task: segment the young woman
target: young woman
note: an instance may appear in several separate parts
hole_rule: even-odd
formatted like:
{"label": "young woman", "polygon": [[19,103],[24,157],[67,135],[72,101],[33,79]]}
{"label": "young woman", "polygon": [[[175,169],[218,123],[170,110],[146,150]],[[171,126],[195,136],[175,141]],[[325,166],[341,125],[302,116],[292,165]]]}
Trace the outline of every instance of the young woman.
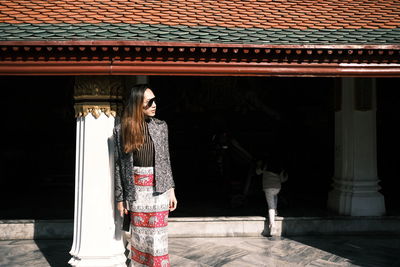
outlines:
{"label": "young woman", "polygon": [[115,153],[115,197],[120,215],[129,214],[131,221],[131,266],[170,266],[168,251],[168,237],[167,228],[169,211],[175,210],[177,206],[170,161],[167,124],[163,121],[154,118],[156,111],[156,105],[154,93],[147,85],[137,85],[132,88],[121,118],[121,123],[114,127]]}
{"label": "young woman", "polygon": [[270,158],[265,160],[257,162],[256,174],[261,175],[262,173],[262,185],[265,195],[268,207],[269,229],[270,235],[274,236],[278,234],[275,220],[277,213],[278,195],[281,189],[281,184],[287,181],[288,175],[284,169],[281,166],[276,159]]}

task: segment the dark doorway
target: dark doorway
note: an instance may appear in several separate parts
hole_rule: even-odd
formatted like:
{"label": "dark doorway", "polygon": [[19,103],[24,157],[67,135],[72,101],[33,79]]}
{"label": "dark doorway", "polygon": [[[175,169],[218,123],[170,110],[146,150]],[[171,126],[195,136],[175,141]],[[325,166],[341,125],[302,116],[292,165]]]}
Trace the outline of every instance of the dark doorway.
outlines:
{"label": "dark doorway", "polygon": [[377,80],[377,143],[378,165],[378,176],[380,180],[381,191],[385,197],[386,213],[388,215],[400,216],[400,207],[398,204],[400,200],[399,188],[400,182],[398,170],[400,145],[400,128],[397,126],[400,125],[400,114],[399,110],[400,104],[400,92],[399,88],[400,80],[399,78],[381,78]]}
{"label": "dark doorway", "polygon": [[75,122],[73,106],[73,77],[52,77],[42,76],[34,77],[30,76],[20,77],[0,77],[0,82],[2,89],[2,112],[3,133],[1,154],[0,207],[0,219],[73,219],[75,149]]}
{"label": "dark doorway", "polygon": [[[170,77],[152,76],[149,81],[158,98],[158,117],[166,120],[169,126],[173,169],[177,186],[177,195],[180,200],[180,208],[175,212],[175,216],[223,216],[266,215],[266,203],[261,186],[261,177],[253,174],[249,185],[248,178],[253,166],[254,161],[267,155],[280,159],[289,174],[289,179],[282,189],[278,203],[281,216],[303,216],[322,215],[326,213],[326,201],[333,174],[334,121],[333,100],[334,78],[277,78],[255,77]],[[226,142],[226,149],[220,149]]]}
{"label": "dark doorway", "polygon": [[[157,95],[158,117],[168,122],[170,133],[170,146],[173,169],[180,206],[171,216],[225,216],[266,215],[266,204],[261,187],[261,178],[253,175],[247,184],[248,178],[254,161],[268,154],[280,158],[289,173],[289,179],[282,189],[278,206],[281,216],[322,216],[327,214],[326,202],[333,175],[334,120],[333,91],[336,78],[280,78],[258,77],[190,77],[150,76],[150,83]],[[73,107],[73,77],[20,76],[16,77],[0,77],[3,94],[3,134],[1,155],[0,204],[0,219],[73,219],[75,151],[75,130],[76,124]],[[378,173],[385,198],[388,215],[398,215],[397,170],[397,153],[399,149],[398,110],[400,96],[396,86],[400,79],[377,78],[377,117]],[[222,151],[225,141],[228,149]]]}

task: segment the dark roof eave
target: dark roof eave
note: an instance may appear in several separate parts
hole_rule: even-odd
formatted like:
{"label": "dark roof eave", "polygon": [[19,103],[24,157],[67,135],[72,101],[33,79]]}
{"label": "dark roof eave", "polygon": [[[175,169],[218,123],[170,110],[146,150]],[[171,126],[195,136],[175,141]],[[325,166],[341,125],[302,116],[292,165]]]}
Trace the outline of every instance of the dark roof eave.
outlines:
{"label": "dark roof eave", "polygon": [[138,62],[96,61],[50,62],[0,62],[0,75],[158,75],[199,76],[268,76],[325,77],[400,77],[400,64],[353,64],[331,63],[295,64],[285,63],[229,63],[231,64],[212,62],[214,63],[198,62]]}
{"label": "dark roof eave", "polygon": [[0,41],[0,46],[116,46],[114,47],[123,46],[141,46],[164,47],[199,47],[234,48],[263,48],[286,49],[378,49],[383,50],[400,49],[400,44],[266,44],[262,44],[218,43],[205,43],[183,42],[169,42],[147,41],[116,40],[70,40],[58,41],[54,40],[42,41],[34,41],[30,40],[28,41]]}

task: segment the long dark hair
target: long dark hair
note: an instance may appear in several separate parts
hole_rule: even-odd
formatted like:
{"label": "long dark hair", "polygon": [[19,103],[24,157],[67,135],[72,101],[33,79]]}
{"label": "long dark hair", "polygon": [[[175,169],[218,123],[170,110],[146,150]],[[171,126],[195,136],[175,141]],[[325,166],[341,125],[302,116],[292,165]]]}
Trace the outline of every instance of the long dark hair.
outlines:
{"label": "long dark hair", "polygon": [[121,120],[121,129],[122,139],[124,147],[124,152],[128,153],[139,149],[144,142],[144,115],[143,110],[144,94],[145,90],[150,87],[146,84],[137,84],[131,88],[130,93],[125,105]]}

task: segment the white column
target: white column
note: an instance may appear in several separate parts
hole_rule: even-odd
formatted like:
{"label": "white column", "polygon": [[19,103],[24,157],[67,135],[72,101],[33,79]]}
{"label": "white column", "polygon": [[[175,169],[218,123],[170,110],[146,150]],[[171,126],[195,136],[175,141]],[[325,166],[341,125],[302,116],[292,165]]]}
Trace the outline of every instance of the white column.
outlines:
{"label": "white column", "polygon": [[[113,151],[112,130],[114,126],[115,113],[110,102],[99,101],[99,94],[94,97],[88,95],[92,89],[96,94],[112,84],[99,79],[96,86],[89,86],[91,79],[87,79],[74,88],[76,92],[80,90],[82,97],[75,96],[76,102],[80,99],[96,98],[98,102],[79,102],[75,106],[77,115],[76,144],[75,205],[73,243],[70,253],[72,257],[68,263],[73,266],[90,266],[94,267],[111,266],[126,266],[126,260],[124,244],[122,238],[121,219],[116,213],[114,197],[113,166]],[[102,84],[103,88],[99,89],[98,84]]]}
{"label": "white column", "polygon": [[364,80],[358,80],[355,78],[342,78],[339,97],[340,107],[335,113],[335,172],[333,184],[333,188],[328,197],[328,207],[332,210],[342,215],[359,216],[382,216],[385,212],[384,196],[379,192],[380,188],[377,173],[376,132],[376,91],[374,79]]}
{"label": "white column", "polygon": [[73,257],[69,262],[72,266],[124,266],[126,258],[124,254],[125,250],[122,241],[120,227],[120,220],[115,221],[115,209],[113,191],[112,166],[112,151],[110,145],[109,139],[112,135],[112,131],[114,124],[114,117],[108,117],[102,112],[100,117],[96,118],[90,114],[85,117],[81,117],[77,119],[77,149],[76,153],[77,161],[76,171],[75,204],[74,238],[72,248],[70,252]]}

